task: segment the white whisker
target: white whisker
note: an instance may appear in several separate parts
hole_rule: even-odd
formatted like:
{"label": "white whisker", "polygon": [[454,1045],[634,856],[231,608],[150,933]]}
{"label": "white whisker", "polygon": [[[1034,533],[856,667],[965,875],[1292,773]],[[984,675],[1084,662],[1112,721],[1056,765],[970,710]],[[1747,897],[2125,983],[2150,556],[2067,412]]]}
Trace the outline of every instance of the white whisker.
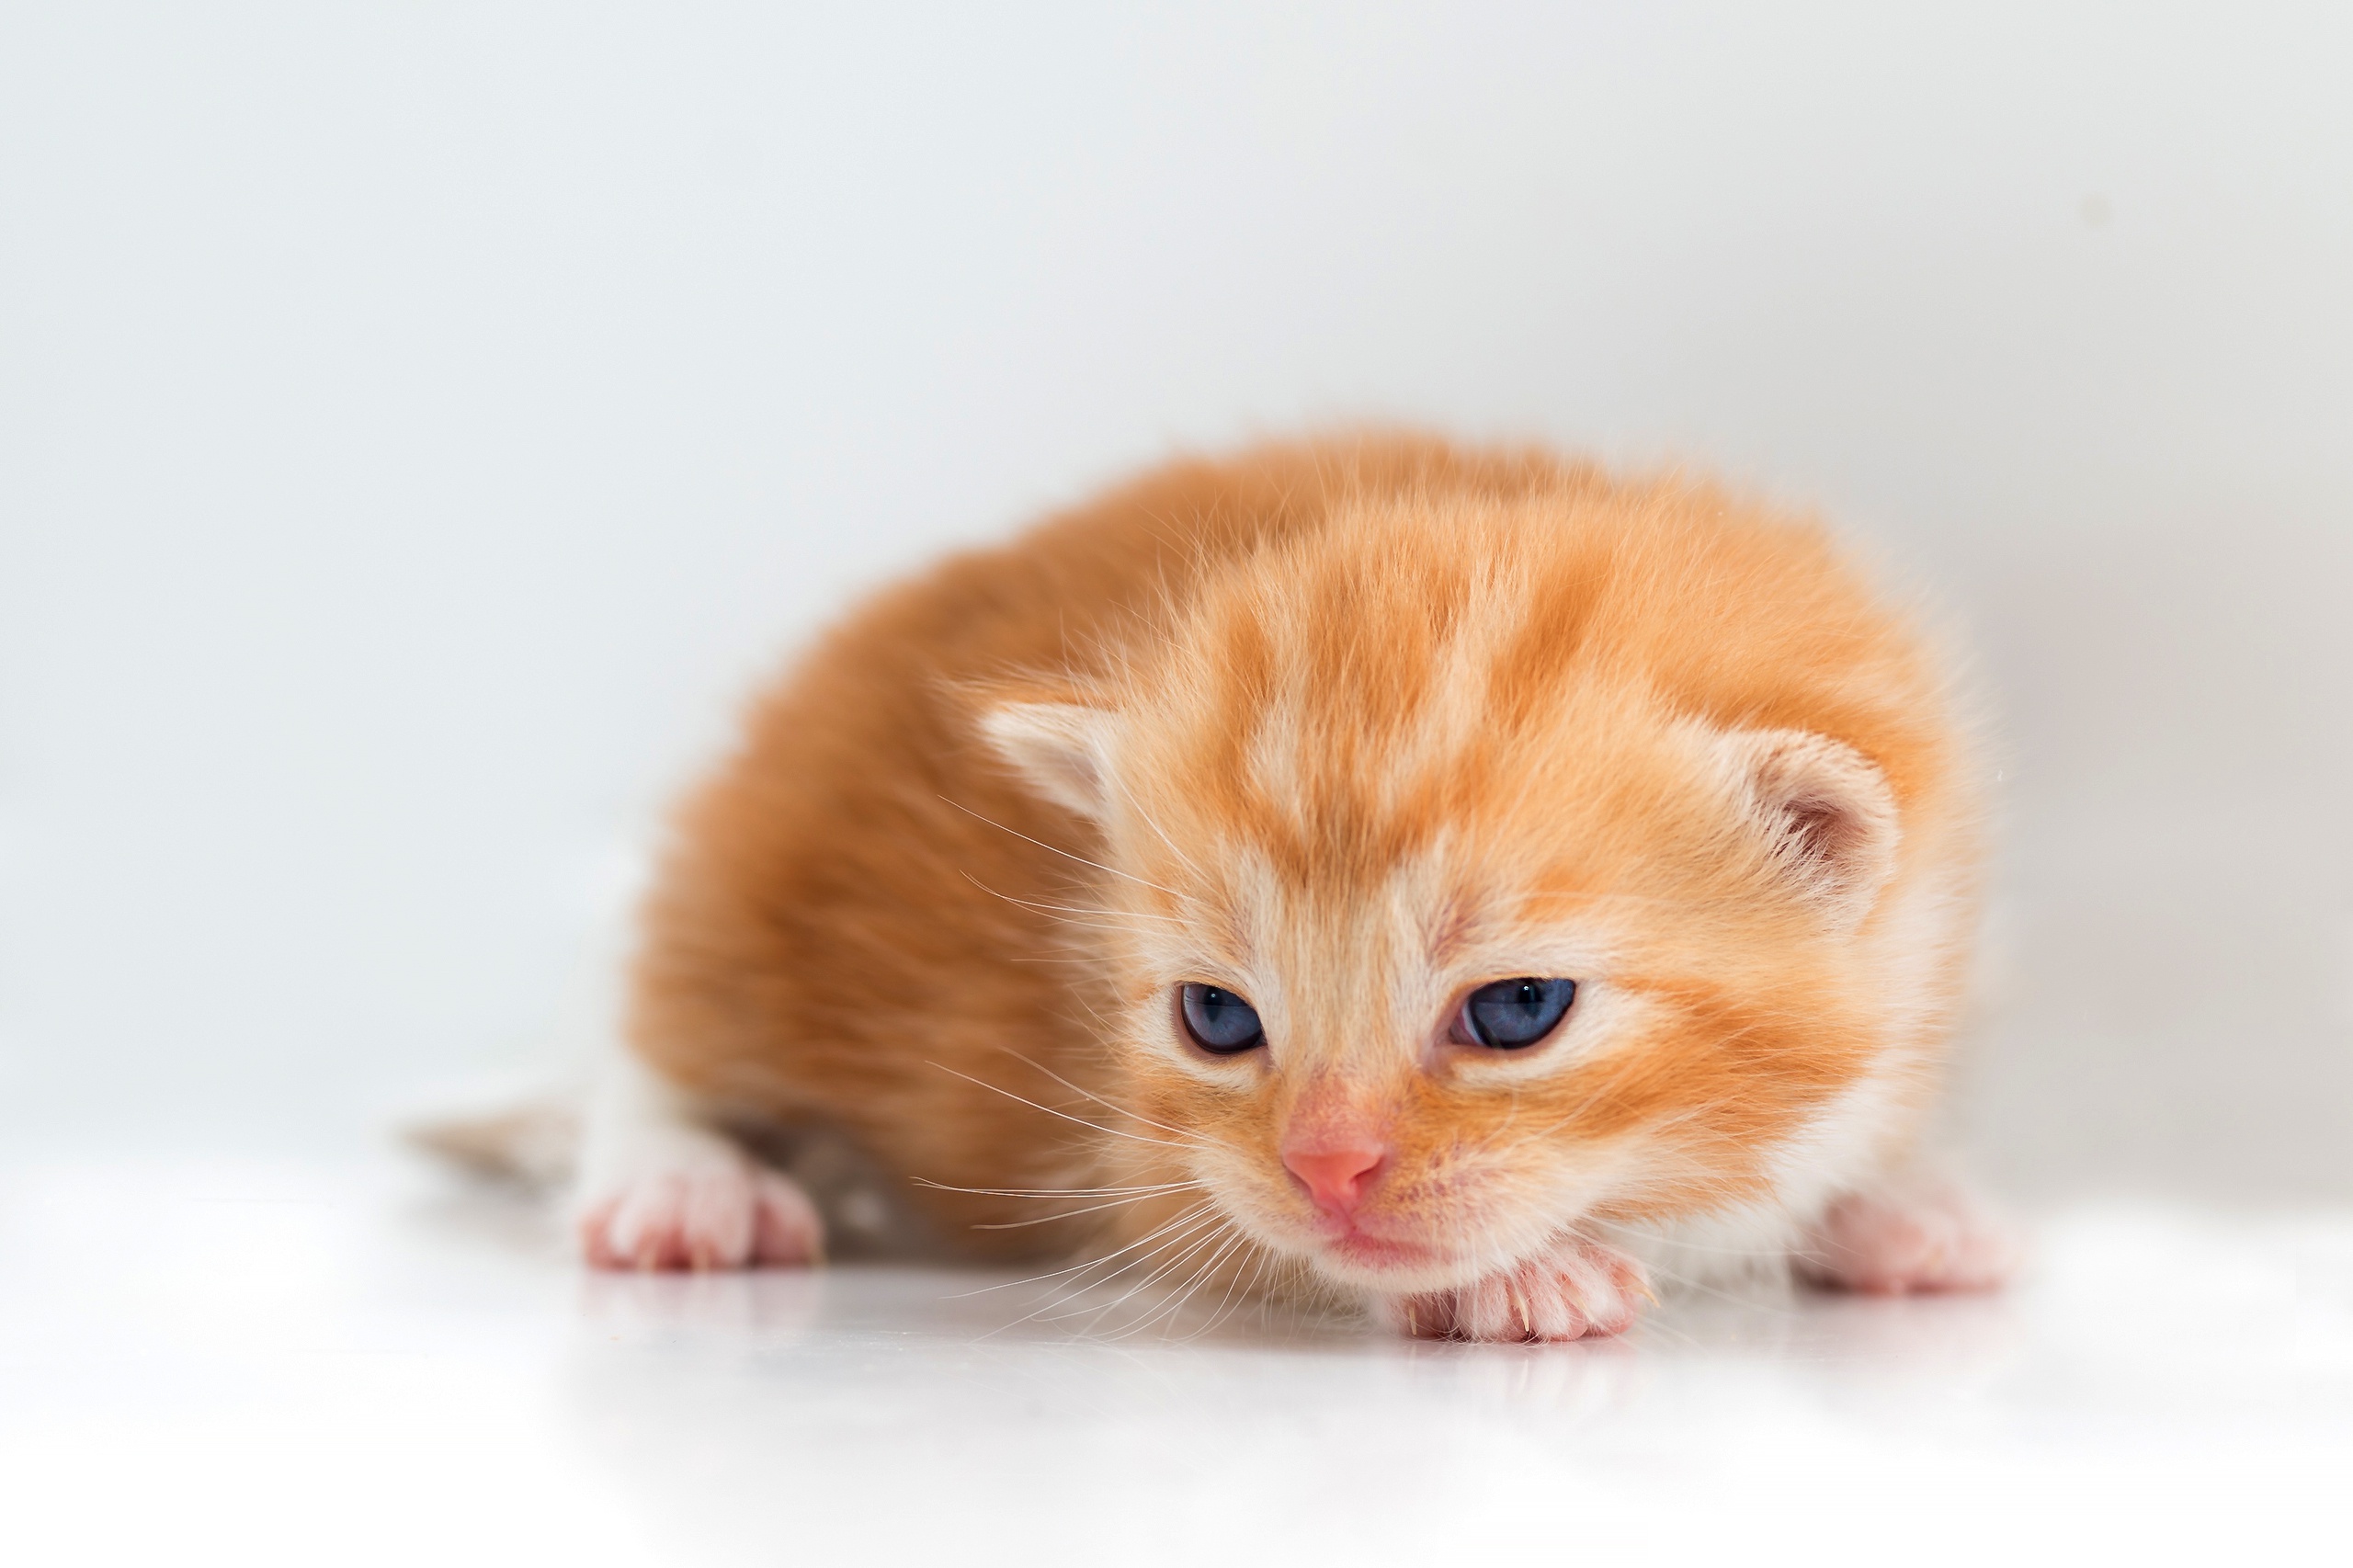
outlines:
{"label": "white whisker", "polygon": [[936,1062],[926,1062],[926,1064],[1045,1113],[1107,1135],[1124,1137],[1139,1142],[1170,1147],[1186,1147],[1186,1144],[1161,1139],[1153,1139],[1117,1129],[1104,1127],[1039,1103]]}
{"label": "white whisker", "polygon": [[[1222,1222],[1215,1214],[1197,1214],[1191,1222],[1165,1235],[1157,1245],[1101,1278],[1082,1285],[1074,1278],[1070,1289],[1005,1328],[1033,1321],[1058,1322],[1086,1313],[1091,1308],[1082,1301],[1086,1294],[1131,1269],[1166,1254],[1170,1248],[1189,1242],[1174,1262],[1145,1277],[1113,1302],[1095,1313],[1098,1322],[1103,1313],[1113,1310],[1190,1256],[1206,1239],[1201,1233]],[[1063,1306],[1074,1301],[1082,1302],[1068,1312],[1049,1312],[1050,1308]]]}
{"label": "white whisker", "polygon": [[[1166,1253],[1168,1249],[1223,1222],[1211,1205],[1204,1203],[1190,1210],[1191,1220],[1180,1225],[1174,1222],[1155,1233],[1160,1239],[1156,1245],[1096,1279],[1082,1285],[1074,1280],[1073,1287],[1049,1306],[1063,1305],[1126,1273],[1131,1269],[1146,1264]],[[1077,1315],[1087,1309],[1083,1306],[1065,1315]],[[1100,1261],[1106,1262],[1120,1254],[1114,1253]]]}
{"label": "white whisker", "polygon": [[1233,1146],[1219,1140],[1157,1121],[1111,1101],[1069,1080],[1025,1054],[1007,1047],[999,1047],[1001,1052],[1011,1056],[1065,1087],[1115,1112],[1145,1125],[1176,1134],[1196,1146],[1210,1144],[1231,1150]]}
{"label": "white whisker", "polygon": [[910,1184],[932,1189],[970,1195],[1022,1198],[1095,1197],[1128,1194],[1143,1194],[1185,1189],[1201,1185],[1190,1181],[1112,1187],[1022,1189],[973,1187],[950,1185],[922,1177],[911,1177]]}
{"label": "white whisker", "polygon": [[1053,1271],[1019,1279],[1000,1282],[968,1291],[950,1294],[941,1300],[960,1300],[1029,1284],[1040,1283],[1067,1275],[1085,1273],[1136,1247],[1146,1244],[1184,1223],[1189,1218],[1199,1214],[1210,1207],[1206,1202],[1192,1206],[1159,1229],[1136,1241],[1100,1257],[1082,1261]]}
{"label": "white whisker", "polygon": [[[1172,1275],[1206,1248],[1216,1244],[1226,1222],[1213,1216],[1188,1233],[1189,1243],[1160,1267],[1133,1284],[1114,1301],[1096,1312],[1089,1324],[1089,1333],[1106,1316],[1120,1308],[1141,1292]],[[1077,1316],[1087,1309],[1082,1307],[1063,1316]]]}
{"label": "white whisker", "polygon": [[1211,1277],[1226,1257],[1248,1241],[1246,1237],[1236,1231],[1229,1236],[1208,1259],[1198,1267],[1187,1286],[1169,1302],[1129,1329],[1111,1337],[1115,1339],[1130,1337],[1161,1321],[1175,1322],[1187,1303]]}
{"label": "white whisker", "polygon": [[941,801],[985,824],[1065,858],[1180,898],[1182,894],[1147,880],[1062,849],[1000,824],[941,794]]}
{"label": "white whisker", "polygon": [[1066,1220],[1144,1201],[1163,1194],[1153,1192],[1146,1192],[1110,1199],[1085,1207],[1047,1215],[1010,1221],[977,1222],[970,1228],[977,1230],[1007,1230],[1029,1227],[1062,1220]]}

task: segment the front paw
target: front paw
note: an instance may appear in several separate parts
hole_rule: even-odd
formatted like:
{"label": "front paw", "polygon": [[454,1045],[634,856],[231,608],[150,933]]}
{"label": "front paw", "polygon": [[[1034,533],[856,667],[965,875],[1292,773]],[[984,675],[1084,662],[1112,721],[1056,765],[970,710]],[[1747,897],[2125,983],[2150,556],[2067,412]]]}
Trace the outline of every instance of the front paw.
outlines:
{"label": "front paw", "polygon": [[581,1206],[577,1219],[579,1241],[586,1261],[600,1269],[702,1270],[814,1263],[823,1256],[824,1224],[812,1200],[790,1179],[738,1155],[649,1163],[596,1194]]}
{"label": "front paw", "polygon": [[1390,1312],[1396,1325],[1413,1336],[1488,1342],[1553,1342],[1617,1335],[1630,1326],[1642,1301],[1654,1300],[1640,1263],[1600,1244],[1572,1238],[1514,1267],[1459,1288],[1403,1298],[1392,1303]]}

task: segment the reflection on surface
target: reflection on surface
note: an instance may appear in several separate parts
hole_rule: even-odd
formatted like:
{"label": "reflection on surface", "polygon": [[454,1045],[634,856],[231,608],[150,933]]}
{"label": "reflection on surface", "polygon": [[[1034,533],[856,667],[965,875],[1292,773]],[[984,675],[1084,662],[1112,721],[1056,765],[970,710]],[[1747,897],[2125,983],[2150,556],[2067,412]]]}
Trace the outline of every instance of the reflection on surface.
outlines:
{"label": "reflection on surface", "polygon": [[543,1209],[491,1194],[431,1190],[377,1168],[107,1162],[0,1170],[0,1471],[11,1481],[11,1543],[71,1540],[80,1560],[175,1561],[187,1540],[236,1540],[243,1562],[311,1562],[367,1521],[367,1562],[438,1562],[457,1538],[506,1562],[999,1562],[1455,1561],[1474,1545],[1542,1562],[1785,1549],[1949,1558],[2018,1541],[2107,1557],[2135,1540],[2180,1554],[2200,1542],[2237,1561],[2341,1520],[2342,1477],[2353,1471],[2353,1217],[2210,1218],[2171,1210],[2076,1211],[2044,1225],[2034,1275],[2003,1297],[1879,1301],[1772,1292],[1675,1300],[1623,1340],[1556,1346],[1435,1346],[1271,1311],[1145,1320],[1057,1316],[1013,1277],[877,1267],[710,1277],[589,1276],[569,1262]]}
{"label": "reflection on surface", "polygon": [[[564,1379],[567,1407],[596,1463],[642,1499],[656,1519],[720,1555],[759,1561],[812,1515],[853,1508],[878,1550],[969,1551],[976,1521],[1024,1520],[1007,1552],[1196,1554],[1269,1532],[1290,1551],[1441,1553],[1471,1538],[1559,1549],[1572,1542],[1738,1547],[1757,1518],[1830,1538],[2001,1486],[2065,1513],[2106,1485],[2141,1493],[2160,1474],[2195,1476],[2218,1521],[2257,1492],[2293,1510],[2320,1467],[2353,1457],[2352,1231],[2339,1223],[2222,1226],[2175,1215],[2085,1215],[2047,1226],[2043,1266],[2023,1287],[2001,1296],[1873,1300],[1768,1290],[1673,1299],[1625,1339],[1547,1347],[1436,1345],[1391,1339],[1370,1329],[1254,1312],[1112,1333],[1037,1314],[998,1277],[879,1267],[723,1278],[589,1281]],[[2182,1370],[2200,1292],[2305,1324],[2307,1345],[2233,1348],[2220,1380]],[[2335,1280],[2337,1317],[2294,1301],[2316,1278]],[[2207,1260],[2202,1279],[2181,1277],[2189,1256]],[[2334,1381],[2310,1381],[2335,1356]]]}
{"label": "reflection on surface", "polygon": [[[1036,1315],[1004,1277],[860,1267],[812,1274],[584,1279],[565,1405],[596,1462],[704,1547],[756,1560],[809,1514],[855,1501],[881,1535],[912,1549],[953,1546],[957,1521],[999,1517],[1008,1499],[1022,1499],[1041,1545],[1121,1535],[1144,1517],[1170,1539],[1211,1545],[1221,1530],[1283,1516],[1296,1497],[1319,1497],[1343,1537],[1374,1519],[1433,1543],[1460,1531],[1449,1496],[1491,1521],[1550,1517],[1561,1494],[1686,1465],[1736,1466],[1751,1436],[1903,1422],[1969,1396],[2013,1370],[2029,1342],[2018,1302],[2000,1299],[1864,1301],[1783,1292],[1675,1301],[1626,1339],[1548,1346],[1444,1345],[1394,1339],[1369,1328],[1262,1312],[1195,1313],[1140,1333]],[[1188,1500],[1181,1518],[1165,1517],[1172,1485]]]}

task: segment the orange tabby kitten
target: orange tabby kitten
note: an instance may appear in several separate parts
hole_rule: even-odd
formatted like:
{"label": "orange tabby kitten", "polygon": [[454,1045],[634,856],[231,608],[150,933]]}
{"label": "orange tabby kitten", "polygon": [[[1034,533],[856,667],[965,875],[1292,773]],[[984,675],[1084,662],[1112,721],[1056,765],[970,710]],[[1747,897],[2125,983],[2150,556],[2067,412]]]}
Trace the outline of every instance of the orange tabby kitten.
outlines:
{"label": "orange tabby kitten", "polygon": [[866,606],[754,710],[740,751],[688,802],[645,918],[627,1034],[633,1056],[592,1112],[578,1216],[586,1256],[604,1267],[721,1267],[815,1260],[826,1222],[801,1187],[745,1152],[736,1134],[821,1124],[847,1136],[949,1242],[978,1256],[1092,1252],[1100,1272],[1352,1295],[1413,1333],[1552,1340],[1623,1328],[1653,1270],[1703,1274],[1768,1256],[1827,1282],[1883,1290],[1982,1286],[2001,1274],[2003,1242],[1957,1195],[1905,1175],[1959,990],[1980,854],[1970,756],[1929,651],[1815,528],[1683,481],[1626,482],[1543,455],[1392,437],[1267,447],[1227,462],[1176,462],[997,549],[961,556]]}

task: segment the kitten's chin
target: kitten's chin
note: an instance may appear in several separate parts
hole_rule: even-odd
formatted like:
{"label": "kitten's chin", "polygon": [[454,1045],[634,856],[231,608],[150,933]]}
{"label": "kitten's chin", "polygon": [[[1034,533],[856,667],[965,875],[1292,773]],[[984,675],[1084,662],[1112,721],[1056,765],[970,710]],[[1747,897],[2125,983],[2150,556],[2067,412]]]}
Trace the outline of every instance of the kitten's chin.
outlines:
{"label": "kitten's chin", "polygon": [[1343,1237],[1319,1239],[1308,1256],[1317,1270],[1336,1283],[1386,1294],[1420,1292],[1454,1287],[1479,1270],[1455,1253],[1412,1243],[1353,1233]]}
{"label": "kitten's chin", "polygon": [[1245,1208],[1238,1210],[1247,1229],[1269,1250],[1300,1261],[1333,1285],[1379,1295],[1410,1294],[1457,1288],[1493,1272],[1497,1264],[1488,1248],[1464,1244],[1470,1226],[1462,1216],[1450,1217],[1444,1225],[1402,1224],[1384,1216],[1362,1216],[1347,1220],[1288,1212],[1260,1217]]}

